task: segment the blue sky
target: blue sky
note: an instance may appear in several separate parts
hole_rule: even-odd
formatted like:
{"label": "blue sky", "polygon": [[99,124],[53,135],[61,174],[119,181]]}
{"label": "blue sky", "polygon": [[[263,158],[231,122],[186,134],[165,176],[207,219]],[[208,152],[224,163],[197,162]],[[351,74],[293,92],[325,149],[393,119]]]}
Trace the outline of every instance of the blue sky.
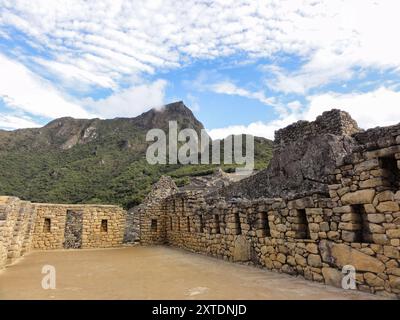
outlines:
{"label": "blue sky", "polygon": [[126,0],[100,1],[48,1],[0,0],[0,129],[12,130],[19,128],[42,126],[51,120],[62,116],[111,118],[136,116],[150,108],[182,99],[203,123],[213,138],[222,138],[229,134],[246,133],[273,138],[274,131],[298,120],[312,120],[324,111],[336,107],[350,112],[363,128],[400,123],[400,45],[394,30],[400,30],[400,22],[396,15],[400,10],[400,2],[388,0],[360,0],[206,1],[130,1]]}

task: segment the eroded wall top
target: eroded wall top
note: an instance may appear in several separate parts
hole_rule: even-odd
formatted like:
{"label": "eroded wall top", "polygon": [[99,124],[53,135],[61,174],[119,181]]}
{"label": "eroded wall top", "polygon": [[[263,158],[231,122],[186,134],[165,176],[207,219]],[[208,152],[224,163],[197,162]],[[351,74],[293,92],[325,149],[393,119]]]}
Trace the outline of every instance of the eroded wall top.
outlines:
{"label": "eroded wall top", "polygon": [[299,121],[275,132],[275,139],[274,144],[278,147],[285,144],[299,140],[307,139],[318,135],[331,134],[340,136],[345,135],[351,135],[361,131],[356,121],[352,119],[348,113],[334,108],[333,110],[325,112],[321,115],[317,117],[315,121],[311,122],[305,121]]}

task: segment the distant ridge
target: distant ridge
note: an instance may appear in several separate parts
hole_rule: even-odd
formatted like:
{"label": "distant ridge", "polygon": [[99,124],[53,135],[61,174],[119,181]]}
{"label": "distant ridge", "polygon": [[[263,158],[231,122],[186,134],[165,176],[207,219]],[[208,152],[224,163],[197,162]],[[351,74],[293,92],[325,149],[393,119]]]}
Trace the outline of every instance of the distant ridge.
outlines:
{"label": "distant ridge", "polygon": [[[217,165],[193,166],[172,165],[164,166],[159,165],[153,166],[148,164],[145,159],[146,150],[149,143],[145,141],[146,132],[154,127],[168,131],[168,122],[172,120],[177,121],[179,128],[191,128],[198,132],[205,127],[196,118],[191,111],[181,100],[158,108],[149,110],[134,118],[96,119],[77,119],[66,117],[53,120],[41,128],[22,129],[11,131],[0,130],[0,194],[11,195],[37,202],[66,203],[96,203],[119,204],[128,208],[141,202],[150,188],[151,184],[157,181],[162,174],[171,175],[180,186],[189,182],[189,177],[211,173],[218,169]],[[261,167],[265,167],[270,159],[272,144],[268,139],[256,138],[256,159]]]}

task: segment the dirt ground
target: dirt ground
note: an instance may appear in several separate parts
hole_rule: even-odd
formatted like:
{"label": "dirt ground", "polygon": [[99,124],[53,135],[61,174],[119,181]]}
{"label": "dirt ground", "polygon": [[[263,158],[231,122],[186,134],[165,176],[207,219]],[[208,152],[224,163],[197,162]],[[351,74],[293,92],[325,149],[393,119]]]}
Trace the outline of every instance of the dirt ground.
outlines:
{"label": "dirt ground", "polygon": [[[31,253],[0,273],[0,299],[377,299],[378,297],[358,292],[342,290],[282,274],[276,273],[250,266],[235,264],[169,247],[142,247],[138,246],[114,249],[76,250],[38,251]],[[43,290],[41,284],[43,276],[41,272],[44,265],[53,265],[56,270],[56,289]]]}

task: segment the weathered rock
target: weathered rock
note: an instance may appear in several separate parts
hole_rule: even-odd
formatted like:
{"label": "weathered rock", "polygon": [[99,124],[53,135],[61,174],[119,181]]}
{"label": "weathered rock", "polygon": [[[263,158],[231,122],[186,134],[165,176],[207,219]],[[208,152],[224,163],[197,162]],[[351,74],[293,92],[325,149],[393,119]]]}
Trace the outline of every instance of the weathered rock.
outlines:
{"label": "weathered rock", "polygon": [[350,193],[345,194],[341,199],[342,203],[345,205],[363,204],[367,204],[372,203],[373,200],[375,195],[375,190],[371,189],[365,189],[367,190],[362,190]]}
{"label": "weathered rock", "polygon": [[307,260],[302,256],[298,254],[295,255],[295,260],[298,265],[305,267],[307,264]]}
{"label": "weathered rock", "polygon": [[389,238],[400,238],[400,229],[390,229],[392,230],[387,230],[387,232],[386,232]]}
{"label": "weathered rock", "polygon": [[372,286],[373,287],[383,287],[385,283],[385,281],[374,274],[372,273],[368,273],[368,272],[364,274],[364,278],[368,285]]}
{"label": "weathered rock", "polygon": [[378,212],[382,212],[380,213],[387,212],[396,212],[400,210],[399,205],[399,204],[393,201],[388,201],[380,203],[377,207]]}
{"label": "weathered rock", "polygon": [[321,256],[314,254],[309,254],[308,258],[307,259],[308,265],[318,268],[322,266]]}
{"label": "weathered rock", "polygon": [[382,245],[390,243],[389,242],[389,240],[386,234],[372,234],[372,239],[374,243]]}
{"label": "weathered rock", "polygon": [[279,263],[285,264],[286,262],[286,256],[284,254],[280,253],[277,255],[277,261],[281,262]]}
{"label": "weathered rock", "polygon": [[318,248],[317,244],[312,243],[308,243],[307,245],[306,243],[306,248],[308,252],[315,254],[319,253],[318,252]]}
{"label": "weathered rock", "polygon": [[333,286],[340,288],[342,287],[342,283],[343,275],[338,269],[324,267],[323,269],[322,267],[322,274],[325,280],[325,284]]}
{"label": "weathered rock", "polygon": [[391,288],[398,290],[400,290],[400,277],[394,276],[389,276],[389,283]]}
{"label": "weathered rock", "polygon": [[241,262],[249,261],[251,258],[251,245],[249,241],[248,242],[245,236],[238,236],[236,240],[234,245],[233,258],[234,261],[243,261]]}
{"label": "weathered rock", "polygon": [[381,223],[385,221],[385,215],[383,214],[368,214],[368,221],[372,222],[373,223],[377,223],[377,224]]}
{"label": "weathered rock", "polygon": [[375,258],[363,253],[344,244],[337,244],[327,241],[321,241],[320,246],[320,250],[322,255],[323,261],[334,265],[337,267],[341,268],[346,265],[351,265],[355,267],[356,271],[367,271],[377,273],[383,272],[385,270],[385,266],[382,262]]}
{"label": "weathered rock", "polygon": [[399,248],[398,248],[391,246],[384,246],[384,255],[391,258],[400,259],[400,253]]}
{"label": "weathered rock", "polygon": [[362,189],[373,188],[378,187],[384,185],[384,182],[382,178],[372,178],[374,179],[370,179],[363,181],[360,182],[360,188]]}
{"label": "weathered rock", "polygon": [[359,174],[365,171],[368,171],[379,167],[379,163],[378,159],[370,159],[372,160],[365,161],[359,164],[355,165],[354,169],[355,173]]}

